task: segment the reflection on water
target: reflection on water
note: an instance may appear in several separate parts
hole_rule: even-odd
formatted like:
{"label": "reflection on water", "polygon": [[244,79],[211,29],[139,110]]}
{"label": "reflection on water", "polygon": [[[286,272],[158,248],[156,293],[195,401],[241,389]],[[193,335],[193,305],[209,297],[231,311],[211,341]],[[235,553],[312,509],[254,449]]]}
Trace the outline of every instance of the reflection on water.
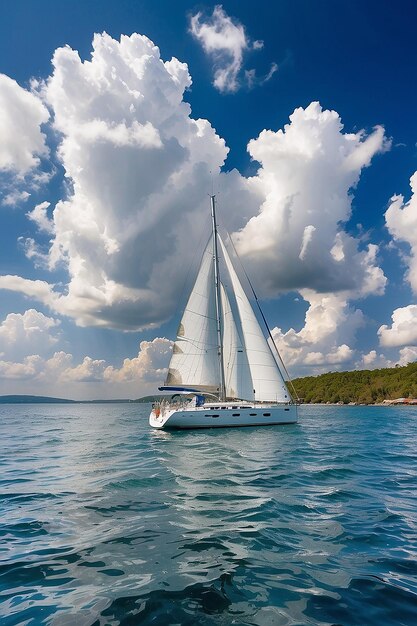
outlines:
{"label": "reflection on water", "polygon": [[301,407],[299,423],[291,426],[178,432],[150,431],[147,425],[148,407],[125,405],[59,406],[2,406],[0,418],[3,452],[0,462],[1,545],[0,550],[0,613],[4,624],[94,625],[133,624],[417,624],[416,508],[417,410],[368,407]]}

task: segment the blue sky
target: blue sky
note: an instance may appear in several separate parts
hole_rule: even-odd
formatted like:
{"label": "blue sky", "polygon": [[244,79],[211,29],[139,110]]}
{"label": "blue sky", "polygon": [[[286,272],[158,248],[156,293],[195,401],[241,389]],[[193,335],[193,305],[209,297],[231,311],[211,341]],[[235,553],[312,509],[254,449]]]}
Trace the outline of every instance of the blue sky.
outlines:
{"label": "blue sky", "polygon": [[[415,2],[262,2],[225,2],[221,5],[184,2],[4,2],[0,22],[0,183],[0,393],[41,393],[79,398],[134,397],[153,391],[163,378],[181,307],[207,225],[210,170],[214,173],[221,220],[233,237],[246,268],[253,278],[278,345],[293,376],[332,370],[388,366],[417,359],[417,203],[409,184],[417,166],[416,13]],[[94,60],[90,64],[94,33],[98,33]],[[147,37],[150,41],[132,37],[132,32]]]}

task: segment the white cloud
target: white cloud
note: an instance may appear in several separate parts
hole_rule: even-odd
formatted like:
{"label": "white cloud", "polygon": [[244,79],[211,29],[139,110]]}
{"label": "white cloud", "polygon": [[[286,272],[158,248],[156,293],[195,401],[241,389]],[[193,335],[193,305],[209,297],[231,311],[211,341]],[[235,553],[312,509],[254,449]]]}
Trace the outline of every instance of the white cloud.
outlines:
{"label": "white cloud", "polygon": [[15,275],[4,275],[0,277],[0,289],[3,289],[19,293],[21,293],[27,297],[32,298],[46,305],[50,308],[55,310],[57,309],[56,304],[59,298],[59,294],[55,293],[53,289],[53,285],[41,280],[34,280],[28,279]]}
{"label": "white cloud", "polygon": [[[127,397],[133,398],[155,392],[156,385],[163,384],[172,350],[172,342],[164,338],[157,338],[152,341],[141,341],[137,358],[125,359],[120,369],[111,365],[103,359],[94,359],[86,355],[80,363],[75,363],[72,355],[61,350],[56,352],[48,359],[36,353],[23,357],[20,361],[8,359],[1,355],[0,366],[0,393],[15,393],[20,387],[12,388],[7,386],[10,381],[25,381],[25,393],[32,393],[79,399]],[[21,335],[21,348],[25,345],[24,339]],[[27,350],[34,343],[26,344]]]}
{"label": "white cloud", "polygon": [[59,320],[45,316],[44,314],[34,309],[28,309],[24,314],[14,313],[9,313],[0,325],[0,352],[5,356],[9,358],[18,358],[22,355],[27,356],[36,353],[46,354],[50,348],[56,344],[58,340],[57,330],[60,324]]}
{"label": "white cloud", "polygon": [[325,354],[321,352],[307,352],[303,361],[305,365],[338,365],[351,361],[354,351],[350,347],[345,344],[343,344]]}
{"label": "white cloud", "polygon": [[354,365],[355,369],[360,370],[366,369],[371,370],[383,368],[391,368],[395,366],[398,362],[398,360],[388,358],[388,357],[381,353],[379,353],[375,350],[371,350],[367,353],[362,353]]}
{"label": "white cloud", "polygon": [[378,333],[380,340],[382,346],[392,347],[417,345],[417,305],[411,305],[395,309],[392,314],[392,326],[383,325],[379,328]]}
{"label": "white cloud", "polygon": [[417,171],[410,177],[410,182],[412,193],[410,200],[406,203],[402,195],[396,195],[391,198],[391,202],[385,214],[386,224],[389,231],[395,241],[404,242],[410,246],[410,256],[405,260],[408,266],[407,277],[414,293],[417,293]]}
{"label": "white cloud", "polygon": [[312,225],[307,225],[304,229],[302,240],[301,249],[299,255],[299,259],[302,260],[305,258],[308,246],[311,241],[313,237],[314,232],[316,231],[316,227]]}
{"label": "white cloud", "polygon": [[60,380],[64,381],[81,382],[99,382],[103,380],[103,374],[106,367],[106,361],[99,359],[93,359],[90,357],[86,356],[80,364],[72,368],[67,366],[60,375]]}
{"label": "white cloud", "polygon": [[403,348],[402,348],[399,353],[400,357],[398,363],[403,366],[413,362],[417,361],[417,346],[408,346]]}
{"label": "white cloud", "polygon": [[[206,189],[210,189],[211,173],[218,173],[229,151],[207,120],[192,119],[189,105],[183,101],[183,91],[192,83],[186,65],[174,59],[164,63],[157,48],[148,38],[135,34],[117,41],[105,34],[94,37],[92,59],[84,62],[68,47],[55,51],[54,70],[41,93],[53,113],[54,127],[60,138],[58,153],[68,181],[68,196],[52,208],[44,201],[27,215],[53,241],[47,255],[38,248],[34,238],[26,239],[25,252],[34,262],[67,269],[69,280],[61,294],[53,284],[11,276],[0,277],[0,288],[12,290],[39,300],[54,312],[74,318],[77,323],[132,330],[156,326],[173,314],[188,268],[198,263],[196,249],[203,249],[204,224],[210,229]],[[249,144],[250,155],[262,165],[257,174],[248,180],[235,171],[219,174],[219,212],[235,241],[247,269],[259,291],[272,297],[285,290],[298,290],[309,303],[305,326],[300,331],[276,332],[287,361],[295,366],[310,363],[309,367],[341,366],[353,359],[355,331],[363,322],[362,312],[349,305],[350,299],[383,292],[386,279],[377,262],[377,246],[363,244],[343,230],[343,223],[350,219],[352,192],[363,168],[369,166],[373,156],[389,147],[382,128],[377,127],[370,136],[344,133],[340,118],[334,111],[323,111],[317,102],[295,111],[283,131],[264,131]],[[163,339],[161,344],[144,344],[138,357],[127,359],[120,369],[88,356],[81,363],[64,366],[66,381],[105,379],[129,387],[138,375],[144,384],[151,379],[142,372],[153,371],[158,379],[165,366],[152,365],[158,354],[165,355],[170,346]]]}
{"label": "white cloud", "polygon": [[59,320],[54,319],[45,315],[34,309],[29,309],[23,313],[9,313],[4,321],[0,325],[0,342],[13,343],[19,341],[30,342],[35,335],[39,335],[43,337],[60,324]]}
{"label": "white cloud", "polygon": [[0,379],[13,380],[25,380],[34,378],[43,372],[44,363],[43,359],[37,355],[32,355],[24,358],[23,362],[9,362],[1,360],[0,363]]}
{"label": "white cloud", "polygon": [[138,357],[131,359],[125,359],[121,368],[119,369],[109,366],[104,373],[105,379],[110,382],[134,382],[139,380],[157,385],[162,385],[166,376],[168,365],[172,352],[172,348],[173,342],[165,338],[156,338],[151,341],[141,341]]}
{"label": "white cloud", "polygon": [[364,365],[367,366],[372,365],[370,364],[374,363],[377,358],[377,354],[376,350],[371,350],[370,352],[363,355],[362,360]]}
{"label": "white cloud", "polygon": [[[407,267],[406,277],[409,282],[414,293],[417,293],[417,171],[410,177],[411,195],[410,199],[407,203],[402,195],[394,195],[391,199],[390,204],[385,214],[386,225],[395,242],[405,242],[409,248],[409,255],[401,253],[402,258]],[[397,362],[402,366],[417,359],[417,303],[395,309],[392,314],[392,325],[382,325],[378,331],[379,340],[381,345],[389,348],[401,347]]]}
{"label": "white cloud", "polygon": [[[202,13],[198,12],[190,18],[190,31],[195,38],[202,46],[206,54],[212,58],[214,66],[214,86],[222,93],[232,93],[238,91],[242,82],[240,76],[243,64],[244,53],[251,49],[256,50],[262,49],[264,44],[259,40],[252,42],[246,33],[243,25],[237,20],[230,17],[226,13],[221,5],[216,5],[210,18],[204,19]],[[261,79],[257,78],[255,70],[245,70],[244,74],[246,83],[250,88],[257,84],[261,84],[268,81],[278,69],[277,63],[273,63],[267,75]]]}
{"label": "white cloud", "polygon": [[248,88],[251,89],[258,85],[262,85],[269,81],[279,69],[277,63],[273,62],[271,65],[270,69],[267,74],[262,76],[258,76],[255,69],[245,70],[244,72],[245,82]]}
{"label": "white cloud", "polygon": [[48,151],[45,142],[45,136],[41,130],[41,125],[48,121],[49,113],[38,97],[22,88],[13,80],[4,74],[0,74],[0,170],[8,170],[23,175],[33,168],[37,167],[40,161],[39,157],[47,155]]}
{"label": "white cloud", "polygon": [[54,113],[54,126],[62,135],[59,154],[73,190],[67,200],[58,202],[53,212],[54,237],[49,257],[51,267],[62,264],[67,267],[70,277],[67,294],[59,299],[59,312],[74,316],[80,325],[100,325],[128,329],[137,329],[158,324],[172,313],[185,269],[195,253],[188,241],[201,239],[201,223],[209,214],[207,198],[203,190],[210,188],[210,171],[217,173],[227,156],[227,148],[207,121],[190,117],[190,107],[182,99],[184,89],[192,83],[186,66],[175,59],[165,63],[161,60],[158,49],[148,38],[135,34],[117,41],[104,34],[94,36],[92,61],[82,62],[77,53],[69,48],[58,49],[54,56],[54,72],[45,89],[46,98]]}
{"label": "white cloud", "polygon": [[252,158],[262,164],[256,175],[249,180],[249,186],[263,197],[261,208],[234,237],[237,248],[256,283],[262,285],[264,294],[275,296],[280,290],[310,288],[323,292],[348,291],[363,295],[383,292],[386,280],[376,261],[377,246],[373,245],[361,250],[359,241],[342,230],[341,224],[348,221],[351,215],[352,189],[357,185],[362,168],[367,167],[374,155],[387,149],[389,145],[380,126],[367,138],[363,131],[353,134],[344,133],[340,118],[335,111],[324,111],[316,101],[305,109],[297,108],[290,117],[290,123],[278,132],[263,130],[257,139],[249,142],[248,149]]}
{"label": "white cloud", "polygon": [[303,328],[297,332],[292,328],[284,334],[280,328],[273,328],[272,334],[279,351],[285,363],[293,374],[298,375],[315,374],[335,366],[350,366],[356,352],[349,346],[354,342],[356,330],[364,324],[364,318],[361,310],[352,308],[349,304],[346,297],[341,294],[318,294],[311,290],[304,290],[300,293],[309,304]]}
{"label": "white cloud", "polygon": [[28,218],[36,224],[39,230],[51,234],[54,232],[53,223],[48,217],[47,209],[51,206],[49,202],[44,202],[35,206],[34,209],[26,214]]}
{"label": "white cloud", "polygon": [[23,203],[27,201],[30,196],[30,193],[26,191],[22,191],[15,188],[6,195],[4,197],[2,201],[2,205],[14,207],[15,206]]}

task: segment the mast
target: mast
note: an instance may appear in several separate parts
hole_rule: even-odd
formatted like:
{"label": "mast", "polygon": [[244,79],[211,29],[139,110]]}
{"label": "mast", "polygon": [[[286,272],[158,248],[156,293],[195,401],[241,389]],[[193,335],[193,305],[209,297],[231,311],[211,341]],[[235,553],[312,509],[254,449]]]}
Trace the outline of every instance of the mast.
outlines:
{"label": "mast", "polygon": [[215,211],[215,195],[210,195],[211,207],[212,226],[213,234],[213,251],[214,269],[215,291],[216,320],[217,340],[217,348],[220,370],[220,382],[219,397],[220,401],[224,401],[226,398],[225,375],[224,371],[223,354],[223,343],[221,323],[220,293],[219,261],[217,243],[217,227]]}

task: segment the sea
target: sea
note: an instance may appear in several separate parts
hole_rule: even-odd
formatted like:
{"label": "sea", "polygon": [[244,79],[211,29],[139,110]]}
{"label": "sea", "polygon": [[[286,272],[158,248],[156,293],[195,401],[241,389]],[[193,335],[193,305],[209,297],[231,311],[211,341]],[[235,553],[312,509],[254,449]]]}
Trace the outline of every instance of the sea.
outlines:
{"label": "sea", "polygon": [[148,425],[149,405],[130,404],[0,405],[0,625],[50,626],[217,625],[359,625],[417,625],[417,407],[302,405],[296,425],[172,432],[153,431]]}

